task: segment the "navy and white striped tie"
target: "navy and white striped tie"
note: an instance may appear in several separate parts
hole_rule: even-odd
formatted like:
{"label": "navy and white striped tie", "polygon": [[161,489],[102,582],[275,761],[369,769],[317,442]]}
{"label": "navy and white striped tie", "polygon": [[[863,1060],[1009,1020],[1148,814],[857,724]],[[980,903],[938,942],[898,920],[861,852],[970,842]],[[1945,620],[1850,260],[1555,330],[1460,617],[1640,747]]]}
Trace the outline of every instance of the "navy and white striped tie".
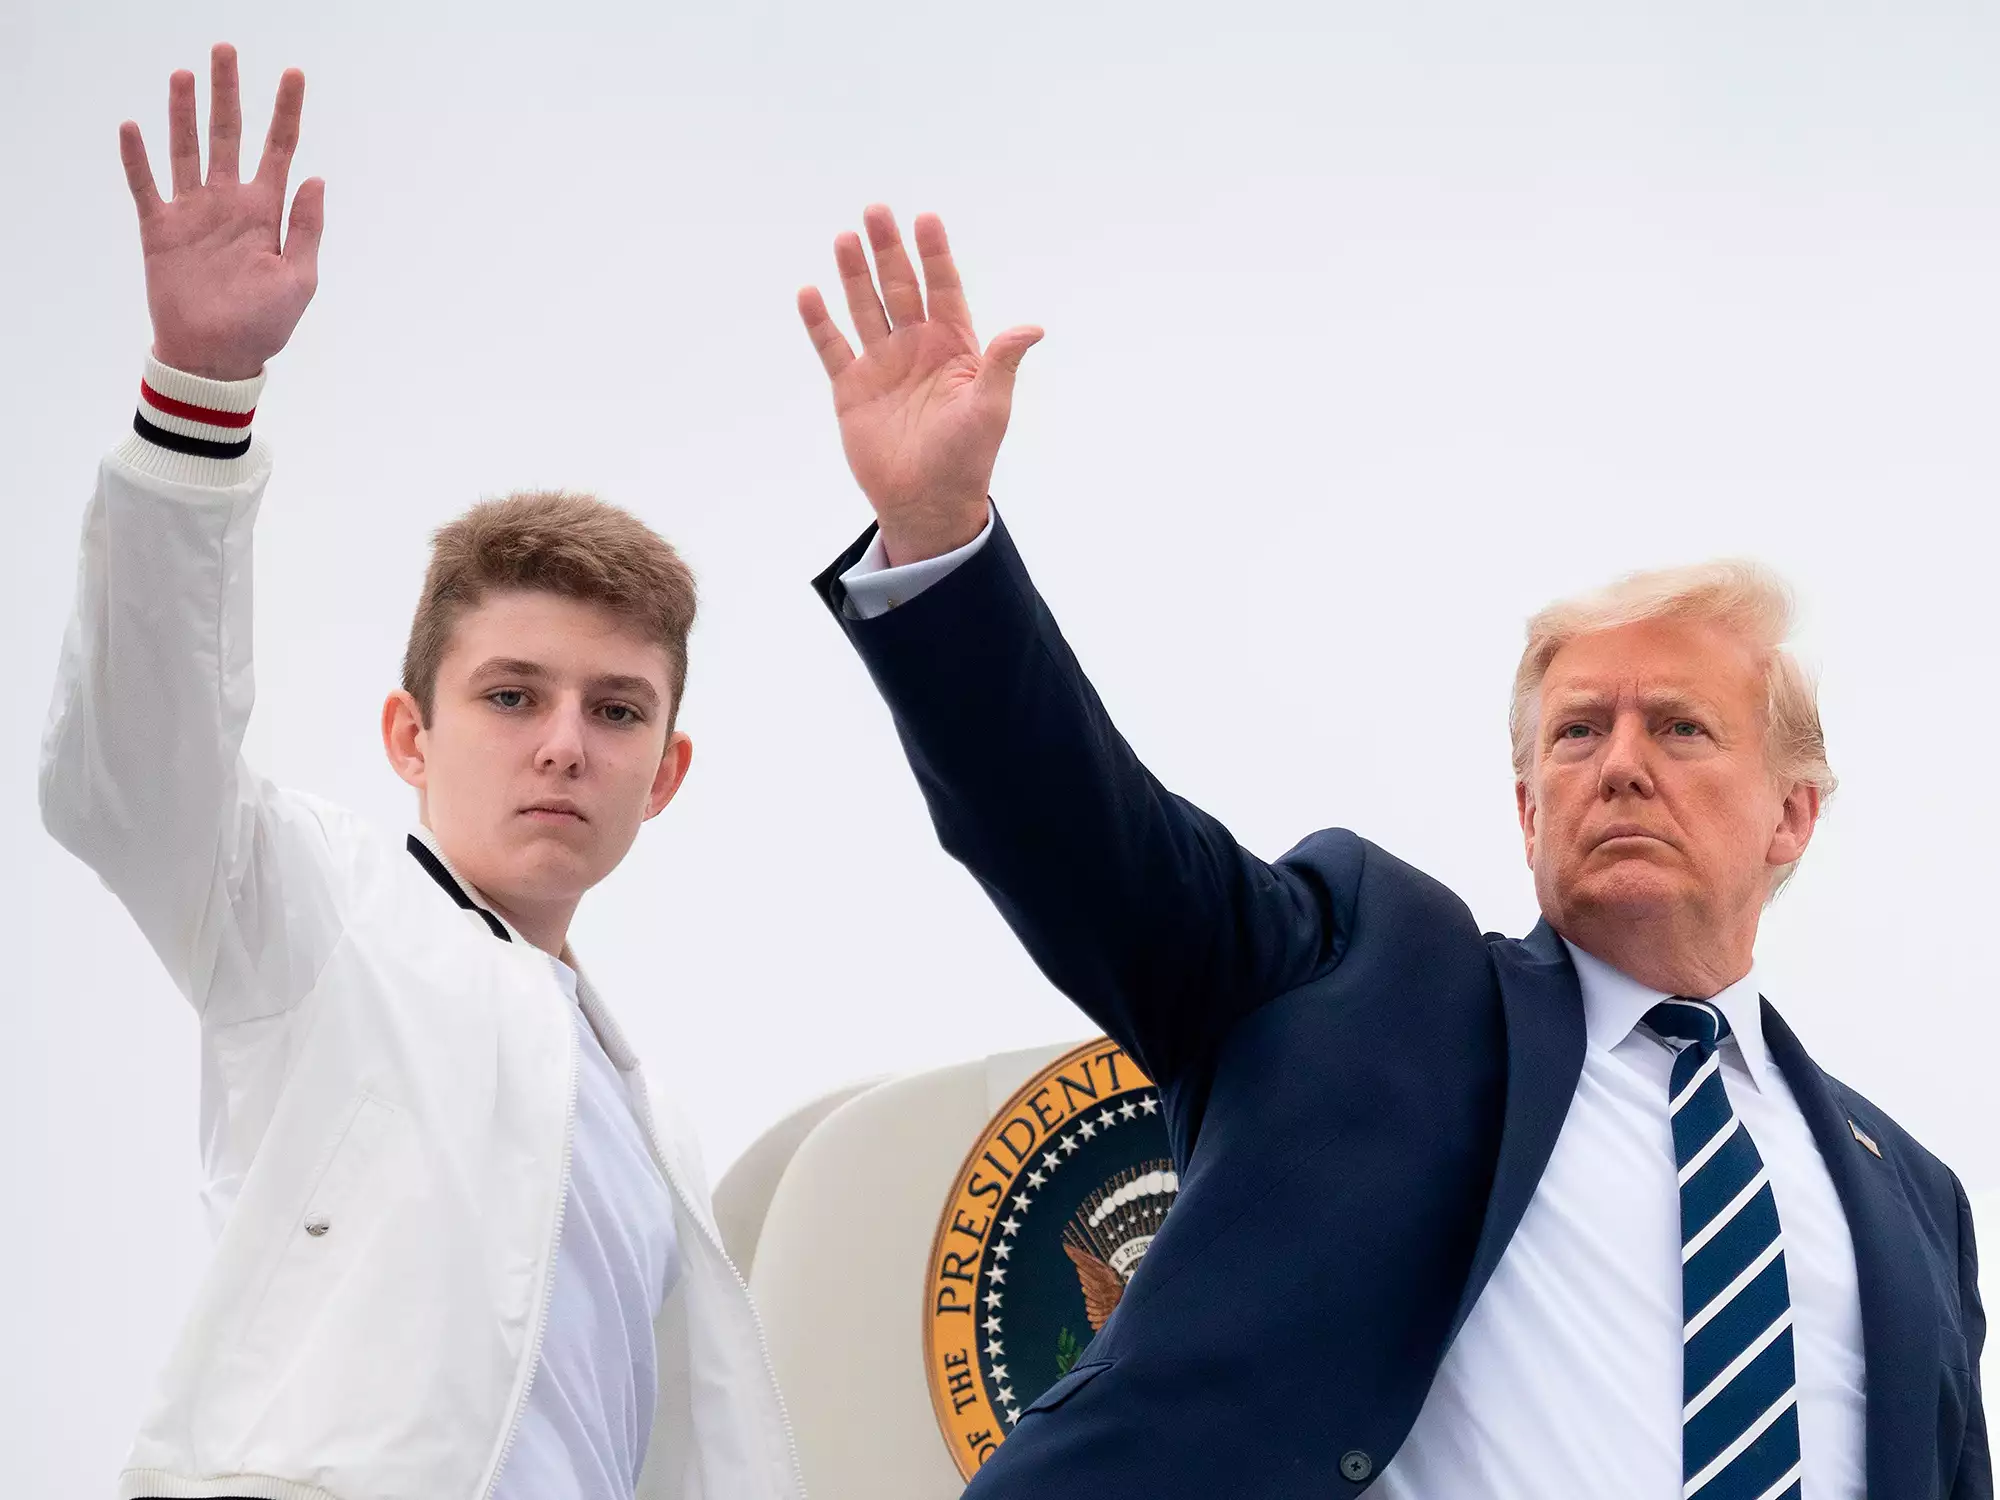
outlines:
{"label": "navy and white striped tie", "polygon": [[1802,1487],[1791,1304],[1776,1203],[1764,1163],[1724,1089],[1717,1048],[1731,1031],[1718,1006],[1675,997],[1653,1007],[1642,1019],[1656,1035],[1681,1045],[1670,1076],[1670,1111],[1679,1185],[1682,1235],[1684,1349],[1683,1500],[1799,1500]]}

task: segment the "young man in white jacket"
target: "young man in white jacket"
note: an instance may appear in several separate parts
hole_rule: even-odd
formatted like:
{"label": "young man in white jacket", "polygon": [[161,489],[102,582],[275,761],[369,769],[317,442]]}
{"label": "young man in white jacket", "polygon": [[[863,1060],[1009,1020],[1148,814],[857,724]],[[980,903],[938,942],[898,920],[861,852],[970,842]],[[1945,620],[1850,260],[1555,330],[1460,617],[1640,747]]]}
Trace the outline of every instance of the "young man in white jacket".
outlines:
{"label": "young man in white jacket", "polygon": [[586,497],[529,495],[481,506],[439,535],[399,689],[385,705],[382,734],[393,767],[418,793],[421,826],[406,838],[261,779],[238,754],[251,703],[251,529],[271,465],[250,429],[266,360],[285,345],[314,290],[324,185],[304,182],[279,240],[304,78],[286,73],[256,178],[238,181],[239,108],[234,51],[214,49],[209,165],[203,180],[191,73],[170,82],[171,200],[159,197],[136,124],[121,128],[122,155],[138,210],[155,341],[132,434],[103,464],[85,524],[80,588],[44,749],[41,791],[46,824],[125,903],[201,1019],[206,1190],[220,1231],[215,1255],[119,1482],[122,1497],[254,1497],[258,1500],[788,1500],[800,1494],[796,1457],[755,1314],[718,1238],[693,1142],[649,1093],[636,1059],[565,945],[575,907],[679,787],[691,748],[673,726],[694,607],[693,583],[672,550],[633,518]]}

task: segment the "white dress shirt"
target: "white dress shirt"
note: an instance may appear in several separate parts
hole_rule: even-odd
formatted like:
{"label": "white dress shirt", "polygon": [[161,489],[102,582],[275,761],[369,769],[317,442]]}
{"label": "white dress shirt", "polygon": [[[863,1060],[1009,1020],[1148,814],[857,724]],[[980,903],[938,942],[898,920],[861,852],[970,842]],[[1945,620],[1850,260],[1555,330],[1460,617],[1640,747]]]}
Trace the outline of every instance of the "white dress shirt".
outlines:
{"label": "white dress shirt", "polygon": [[499,1476],[493,1500],[632,1500],[648,1444],[656,1405],[658,1372],[653,1322],[680,1269],[671,1195],[641,1132],[624,1084],[577,1003],[577,975],[566,963],[550,959],[570,1003],[580,1050],[571,1169],[541,1356],[511,1451]]}
{"label": "white dress shirt", "polygon": [[[1582,989],[1587,1045],[1578,1087],[1553,1152],[1519,1226],[1443,1363],[1406,1441],[1363,1500],[1678,1500],[1682,1494],[1683,1322],[1679,1189],[1668,1102],[1674,1051],[1638,1023],[1664,996],[1571,945]],[[1719,1053],[1726,1090],[1767,1167],[1778,1210],[1792,1306],[1804,1494],[1811,1500],[1861,1500],[1865,1493],[1865,1375],[1857,1276],[1851,1234],[1829,1173],[1786,1080],[1767,1054],[1755,970],[1713,998],[1732,1028]],[[985,545],[993,523],[977,539],[938,558],[890,569],[879,540],[842,576],[852,615],[872,619],[938,581]]]}
{"label": "white dress shirt", "polygon": [[[1664,996],[1571,945],[1583,993],[1587,1043],[1576,1094],[1545,1171],[1514,1236],[1443,1363],[1410,1435],[1366,1500],[1422,1500],[1475,1495],[1495,1500],[1617,1496],[1624,1500],[1674,1500],[1682,1494],[1683,1326],[1679,1197],[1668,1101],[1674,1051],[1637,1023]],[[1851,1235],[1828,1170],[1785,1078],[1766,1052],[1755,969],[1713,998],[1732,1028],[1719,1053],[1725,1088],[1768,1169],[1779,1215],[1791,1299],[1805,1496],[1815,1500],[1860,1500],[1865,1494],[1865,1383],[1858,1287]]]}

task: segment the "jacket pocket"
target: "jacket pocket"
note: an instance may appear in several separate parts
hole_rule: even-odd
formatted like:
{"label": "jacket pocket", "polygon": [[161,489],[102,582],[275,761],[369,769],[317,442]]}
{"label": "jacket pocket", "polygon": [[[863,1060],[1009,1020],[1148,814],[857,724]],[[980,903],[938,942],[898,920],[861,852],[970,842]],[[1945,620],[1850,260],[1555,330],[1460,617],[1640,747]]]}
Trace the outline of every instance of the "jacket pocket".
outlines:
{"label": "jacket pocket", "polygon": [[343,1283],[367,1259],[406,1185],[406,1122],[398,1108],[364,1092],[341,1123],[296,1208],[276,1229],[271,1269],[246,1324],[243,1344],[264,1356],[285,1353],[310,1334]]}
{"label": "jacket pocket", "polygon": [[1099,1360],[1079,1364],[1045,1391],[1024,1410],[1023,1416],[1036,1412],[1053,1410],[1063,1404],[1098,1375],[1111,1368],[1114,1362],[1110,1360]]}

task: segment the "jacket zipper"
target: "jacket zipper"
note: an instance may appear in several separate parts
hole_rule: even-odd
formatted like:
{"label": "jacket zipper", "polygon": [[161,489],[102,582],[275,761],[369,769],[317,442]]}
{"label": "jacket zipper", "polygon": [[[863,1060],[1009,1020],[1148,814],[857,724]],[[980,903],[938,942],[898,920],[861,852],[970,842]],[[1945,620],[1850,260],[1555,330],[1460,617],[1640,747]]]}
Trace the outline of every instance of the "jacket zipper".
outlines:
{"label": "jacket zipper", "polygon": [[707,1221],[690,1207],[691,1200],[667,1154],[661,1148],[650,1103],[650,1092],[641,1073],[639,1095],[648,1140],[657,1164],[704,1240],[710,1245],[729,1269],[738,1287],[750,1317],[770,1390],[776,1400],[798,1497],[803,1500],[807,1493],[795,1432],[776,1373],[762,1321],[745,1280],[716,1234],[709,1229]]}
{"label": "jacket zipper", "polygon": [[557,1262],[569,1192],[580,1069],[580,1042],[573,1023],[568,1029],[569,1061],[568,1105],[565,1123],[560,1188],[539,1309],[531,1343],[529,1375],[510,1421],[497,1463],[485,1489],[485,1500],[491,1500],[515,1443],[539,1367],[556,1282]]}

